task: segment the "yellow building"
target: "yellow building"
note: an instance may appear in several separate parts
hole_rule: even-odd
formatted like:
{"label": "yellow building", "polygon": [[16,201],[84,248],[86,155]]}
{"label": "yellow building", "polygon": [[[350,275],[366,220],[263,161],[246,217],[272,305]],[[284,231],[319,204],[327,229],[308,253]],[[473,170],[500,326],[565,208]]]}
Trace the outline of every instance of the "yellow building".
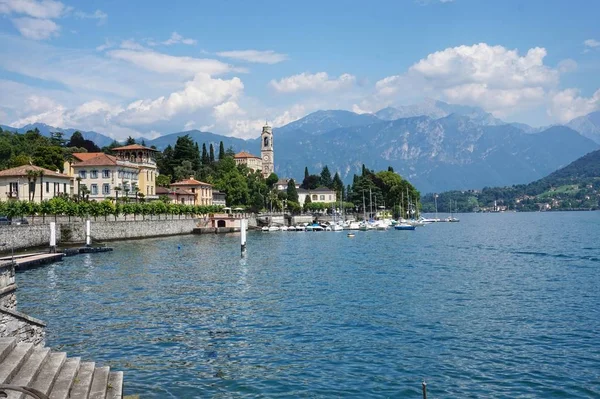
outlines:
{"label": "yellow building", "polygon": [[261,171],[263,163],[261,158],[244,151],[234,154],[234,158],[236,165],[244,165],[252,171]]}
{"label": "yellow building", "polygon": [[155,159],[155,154],[157,150],[136,144],[134,144],[112,149],[116,154],[116,158],[121,161],[133,163],[139,168],[138,183],[139,190],[148,198],[159,198],[156,194],[156,178],[158,175],[157,167]]}
{"label": "yellow building", "polygon": [[213,205],[213,193],[212,185],[208,183],[203,182],[196,180],[192,175],[189,179],[185,179],[171,184],[170,187],[173,189],[180,189],[188,191],[195,195],[195,200],[194,205]]}
{"label": "yellow building", "polygon": [[154,154],[156,150],[136,144],[113,149],[117,155],[113,156],[103,153],[73,153],[73,161],[65,162],[65,172],[75,180],[73,194],[78,194],[83,183],[90,191],[89,198],[100,200],[107,198],[114,198],[129,195],[130,197],[135,196],[135,189],[144,195],[145,199],[159,199],[156,190],[156,178],[158,174]]}

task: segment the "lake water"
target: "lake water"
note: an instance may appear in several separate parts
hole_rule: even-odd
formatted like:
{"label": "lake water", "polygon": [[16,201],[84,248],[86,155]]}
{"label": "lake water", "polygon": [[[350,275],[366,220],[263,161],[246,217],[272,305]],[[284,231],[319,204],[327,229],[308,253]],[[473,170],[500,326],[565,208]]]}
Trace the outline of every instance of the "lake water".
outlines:
{"label": "lake water", "polygon": [[421,398],[421,381],[427,381],[429,398],[600,398],[600,212],[574,213],[521,213],[460,215],[461,223],[438,223],[412,231],[356,232],[354,239],[337,232],[303,232],[249,233],[247,259],[240,260],[239,235],[184,236],[113,243],[113,253],[84,255],[68,258],[63,262],[17,273],[19,309],[48,322],[47,345],[125,372],[125,394],[141,394],[142,398],[243,397],[290,397]]}

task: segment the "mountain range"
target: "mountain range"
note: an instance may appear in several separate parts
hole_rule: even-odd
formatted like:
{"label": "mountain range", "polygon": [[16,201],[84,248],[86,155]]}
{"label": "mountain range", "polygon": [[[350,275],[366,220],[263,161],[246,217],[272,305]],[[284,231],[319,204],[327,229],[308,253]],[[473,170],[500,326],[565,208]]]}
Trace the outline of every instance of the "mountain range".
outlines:
{"label": "mountain range", "polygon": [[[385,108],[373,114],[360,114],[340,110],[318,111],[274,130],[276,172],[279,176],[300,179],[306,165],[312,173],[318,173],[325,164],[333,171],[338,171],[346,182],[351,181],[353,174],[360,172],[363,163],[371,169],[385,169],[389,166],[412,182],[421,192],[437,192],[454,189],[466,189],[527,183],[541,178],[566,165],[585,154],[600,147],[600,111],[575,119],[564,126],[537,128],[517,123],[506,123],[477,107],[448,104],[440,101],[429,100],[420,104],[401,107]],[[237,152],[243,150],[259,155],[260,138],[247,140],[194,130],[164,135],[154,139],[146,139],[145,144],[162,150],[168,145],[174,145],[178,137],[186,134],[199,143],[218,145],[222,140],[226,148],[231,147]],[[5,129],[23,132],[36,127],[46,136],[52,131],[63,131],[67,137],[76,129],[61,129],[42,124],[33,124],[17,129],[1,126]],[[97,132],[87,131],[82,135],[102,146],[110,144],[112,139]]]}

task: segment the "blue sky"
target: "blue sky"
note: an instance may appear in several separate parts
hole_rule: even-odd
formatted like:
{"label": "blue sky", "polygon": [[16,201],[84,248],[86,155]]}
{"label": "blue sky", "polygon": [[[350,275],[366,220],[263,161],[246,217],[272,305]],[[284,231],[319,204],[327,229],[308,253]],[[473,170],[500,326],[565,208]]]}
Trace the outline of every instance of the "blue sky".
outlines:
{"label": "blue sky", "polygon": [[277,127],[320,109],[345,109],[357,112],[374,112],[386,106],[411,104],[432,98],[454,103],[479,106],[505,120],[540,125],[564,122],[600,108],[600,30],[597,18],[600,13],[600,1],[489,0],[408,0],[364,2],[354,1],[306,1],[300,2],[264,1],[114,1],[0,0],[0,123],[16,126],[39,121],[56,126],[94,130],[119,138],[144,135],[152,136],[194,128],[247,138],[257,136],[266,118]]}

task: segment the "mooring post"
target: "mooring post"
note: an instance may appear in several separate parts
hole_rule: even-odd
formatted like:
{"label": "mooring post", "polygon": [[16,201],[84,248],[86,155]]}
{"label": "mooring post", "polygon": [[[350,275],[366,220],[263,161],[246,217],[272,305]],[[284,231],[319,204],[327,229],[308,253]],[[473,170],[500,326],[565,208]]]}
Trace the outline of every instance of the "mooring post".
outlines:
{"label": "mooring post", "polygon": [[56,223],[54,222],[50,222],[50,251],[51,253],[55,253],[56,251]]}
{"label": "mooring post", "polygon": [[427,399],[427,384],[424,380],[422,383],[422,385],[423,399]]}
{"label": "mooring post", "polygon": [[86,246],[91,246],[91,222],[88,218],[88,220],[86,220]]}
{"label": "mooring post", "polygon": [[246,238],[247,220],[243,218],[240,221],[240,227],[241,247],[241,256],[244,257],[246,252]]}

